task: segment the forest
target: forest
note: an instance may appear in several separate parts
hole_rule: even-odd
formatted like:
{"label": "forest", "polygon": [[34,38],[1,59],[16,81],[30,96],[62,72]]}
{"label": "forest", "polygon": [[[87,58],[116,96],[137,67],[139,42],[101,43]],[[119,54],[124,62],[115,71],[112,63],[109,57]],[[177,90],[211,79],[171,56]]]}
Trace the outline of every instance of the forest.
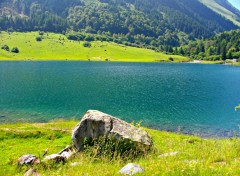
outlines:
{"label": "forest", "polygon": [[143,47],[150,46],[162,50],[164,45],[165,48],[180,46],[187,43],[192,40],[212,37],[216,33],[239,28],[228,20],[214,12],[196,0],[145,0],[89,0],[87,1],[81,0],[4,0],[0,2],[0,14],[3,14],[0,18],[0,30],[15,31],[23,32],[28,31],[44,31],[62,33],[68,33],[77,32],[103,36],[121,43],[128,43]]}

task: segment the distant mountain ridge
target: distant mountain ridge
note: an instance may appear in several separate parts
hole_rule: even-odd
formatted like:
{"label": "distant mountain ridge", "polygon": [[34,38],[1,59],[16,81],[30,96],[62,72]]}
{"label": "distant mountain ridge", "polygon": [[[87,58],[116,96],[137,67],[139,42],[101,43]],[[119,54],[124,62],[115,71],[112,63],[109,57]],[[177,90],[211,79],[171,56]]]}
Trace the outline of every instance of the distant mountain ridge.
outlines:
{"label": "distant mountain ridge", "polygon": [[[102,35],[106,35],[125,38],[130,42],[149,45],[165,45],[178,46],[190,40],[205,38],[211,37],[217,33],[238,28],[240,15],[239,11],[230,5],[227,1],[221,0],[26,0],[2,0],[0,3],[0,29],[5,30],[30,31],[39,30],[55,32],[77,31]],[[213,6],[221,7],[221,13],[215,10],[204,1],[212,2]]]}
{"label": "distant mountain ridge", "polygon": [[225,0],[198,0],[214,11],[219,14],[223,16],[231,21],[235,24],[239,26],[240,26],[240,11],[232,5],[229,1]]}

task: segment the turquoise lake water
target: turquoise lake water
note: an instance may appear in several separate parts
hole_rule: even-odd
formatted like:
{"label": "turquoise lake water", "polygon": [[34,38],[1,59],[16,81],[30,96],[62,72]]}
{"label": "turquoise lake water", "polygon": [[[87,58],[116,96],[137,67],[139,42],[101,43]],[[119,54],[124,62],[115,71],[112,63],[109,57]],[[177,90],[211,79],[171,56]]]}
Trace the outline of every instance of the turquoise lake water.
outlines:
{"label": "turquoise lake water", "polygon": [[118,117],[129,122],[135,121],[137,122],[142,121],[142,125],[157,129],[181,132],[182,133],[195,134],[207,137],[210,136],[228,137],[240,134],[240,112],[235,112],[234,107],[240,103],[240,67],[217,65],[175,64],[159,63],[121,63],[99,62],[0,62],[0,122],[27,121],[46,122],[50,120],[59,118],[70,119],[74,118],[80,120],[84,113],[90,109],[95,109]]}

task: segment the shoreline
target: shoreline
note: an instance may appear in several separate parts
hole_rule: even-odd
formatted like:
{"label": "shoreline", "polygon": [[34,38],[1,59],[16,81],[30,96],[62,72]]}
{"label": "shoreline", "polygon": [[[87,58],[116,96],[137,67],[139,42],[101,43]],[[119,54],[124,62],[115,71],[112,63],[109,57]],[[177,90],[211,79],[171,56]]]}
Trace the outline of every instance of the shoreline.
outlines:
{"label": "shoreline", "polygon": [[[224,130],[219,133],[203,133],[199,132],[197,133],[193,131],[185,132],[187,131],[182,131],[176,128],[175,130],[161,129],[156,127],[148,126],[141,126],[141,128],[149,130],[154,130],[171,134],[180,135],[191,137],[197,137],[203,139],[213,139],[220,140],[236,138],[236,139],[240,139],[240,134],[238,131],[239,135],[235,130]],[[29,125],[40,126],[58,123],[58,122],[65,123],[76,123],[76,124],[81,120],[71,119],[55,119],[47,121],[40,122],[30,121],[24,121],[23,119],[19,121],[5,122],[0,122],[0,131],[3,125],[4,126],[13,126],[24,125],[22,126]]]}
{"label": "shoreline", "polygon": [[[184,171],[187,175],[229,175],[237,175],[239,170],[239,150],[238,146],[240,142],[240,138],[216,139],[206,139],[195,136],[191,136],[144,128],[143,129],[147,132],[154,142],[154,149],[145,156],[130,161],[141,165],[145,170],[145,175],[163,175],[178,175]],[[71,143],[71,133],[73,128],[77,125],[79,121],[60,121],[62,120],[49,123],[36,123],[0,124],[0,138],[2,142],[0,144],[2,154],[2,158],[0,162],[0,166],[1,174],[6,175],[23,175],[29,169],[27,166],[19,167],[16,162],[19,157],[28,153],[38,156],[42,159],[42,153],[47,150],[49,155],[58,152]],[[129,162],[118,158],[111,160],[104,157],[90,155],[86,152],[81,152],[72,159],[64,163],[43,165],[48,167],[36,166],[29,166],[36,168],[38,172],[44,175],[69,175],[74,176],[86,174],[90,175],[117,175],[120,169]],[[73,166],[73,163],[78,163],[77,166]],[[219,170],[219,167],[224,169]]]}
{"label": "shoreline", "polygon": [[29,60],[21,59],[23,60],[18,60],[14,59],[4,60],[0,58],[0,63],[3,62],[77,62],[102,63],[158,63],[175,64],[185,64],[202,65],[216,65],[233,66],[240,66],[240,64],[239,62],[227,64],[222,63],[218,62],[208,61],[204,61],[200,63],[195,63],[191,61],[179,61],[174,62],[166,61],[150,61],[134,60],[128,61],[130,60],[114,60],[106,61],[100,60],[102,61],[97,60],[93,60],[77,59],[66,59],[68,60],[60,59],[43,59]]}

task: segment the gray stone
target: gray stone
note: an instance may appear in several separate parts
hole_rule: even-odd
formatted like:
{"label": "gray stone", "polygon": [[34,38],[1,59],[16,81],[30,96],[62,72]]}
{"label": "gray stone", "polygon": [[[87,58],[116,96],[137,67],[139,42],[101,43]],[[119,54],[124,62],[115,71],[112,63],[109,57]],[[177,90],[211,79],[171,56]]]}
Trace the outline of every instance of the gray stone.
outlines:
{"label": "gray stone", "polygon": [[60,154],[60,155],[64,152],[74,153],[76,151],[74,150],[72,145],[67,145],[64,149],[59,152],[58,154]]}
{"label": "gray stone", "polygon": [[36,170],[36,169],[31,168],[23,175],[26,176],[40,176],[40,175]]}
{"label": "gray stone", "polygon": [[64,161],[70,158],[70,156],[71,158],[74,153],[75,155],[75,151],[72,149],[73,147],[69,145],[67,146],[57,154],[52,154],[47,156],[42,160],[45,161],[51,161],[49,160],[59,162]]}
{"label": "gray stone", "polygon": [[122,174],[129,175],[133,175],[135,174],[144,172],[144,169],[139,165],[131,163],[128,164],[122,168],[119,172]]}
{"label": "gray stone", "polygon": [[131,141],[137,144],[138,148],[145,151],[150,149],[152,145],[152,141],[147,132],[136,127],[126,122],[116,118],[110,115],[94,110],[89,110],[83,117],[79,124],[73,129],[72,135],[72,139],[74,143],[75,146],[79,151],[83,149],[83,145],[85,137],[86,138],[92,138],[92,139],[101,137],[106,136],[111,136],[115,138],[116,139],[122,139]]}
{"label": "gray stone", "polygon": [[61,156],[65,158],[65,159],[69,159],[73,154],[74,153],[70,152],[65,151],[61,153]]}
{"label": "gray stone", "polygon": [[57,154],[52,154],[47,156],[43,159],[44,163],[46,161],[51,161],[60,162],[65,161],[66,158],[64,156]]}
{"label": "gray stone", "polygon": [[36,156],[29,154],[28,154],[21,156],[18,160],[18,164],[22,165],[27,164],[25,165],[29,164],[33,164],[38,162],[37,158],[36,157]]}

